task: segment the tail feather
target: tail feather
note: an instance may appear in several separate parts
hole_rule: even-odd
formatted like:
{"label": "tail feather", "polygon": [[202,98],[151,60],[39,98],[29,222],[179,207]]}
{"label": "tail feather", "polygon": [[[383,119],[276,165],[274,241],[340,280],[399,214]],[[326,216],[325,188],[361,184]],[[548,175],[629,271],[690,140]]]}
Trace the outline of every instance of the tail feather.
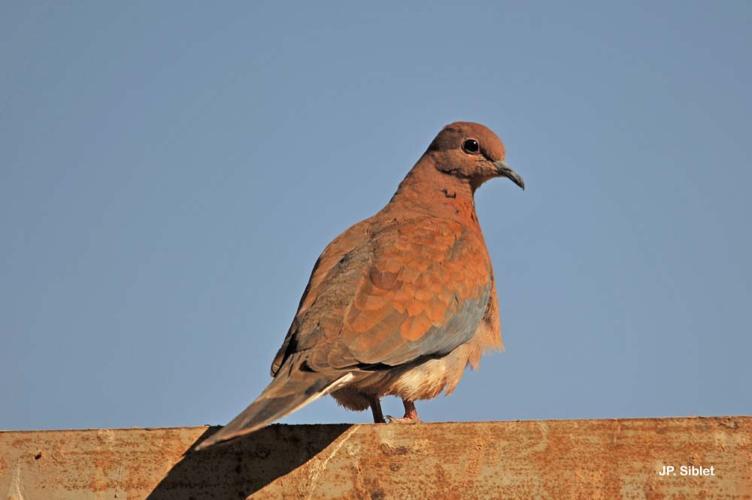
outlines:
{"label": "tail feather", "polygon": [[312,372],[302,372],[296,369],[290,372],[280,373],[248,407],[224,427],[199,444],[195,450],[199,450],[253,432],[297,410],[349,382],[354,377],[351,372],[334,377]]}

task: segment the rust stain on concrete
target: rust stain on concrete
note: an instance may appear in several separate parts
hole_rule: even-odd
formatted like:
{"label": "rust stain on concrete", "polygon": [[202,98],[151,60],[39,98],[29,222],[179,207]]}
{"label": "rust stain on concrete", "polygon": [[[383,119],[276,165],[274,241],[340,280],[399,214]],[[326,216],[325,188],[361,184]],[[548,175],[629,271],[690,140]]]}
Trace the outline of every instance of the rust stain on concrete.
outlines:
{"label": "rust stain on concrete", "polygon": [[[0,494],[10,499],[189,498],[379,498],[624,498],[752,498],[752,417],[687,418],[445,423],[410,425],[273,425],[236,442],[201,452],[191,452],[193,446],[217,428],[197,428],[0,432]],[[679,466],[713,467],[714,475],[681,476]],[[664,466],[676,466],[676,475],[659,476]]]}

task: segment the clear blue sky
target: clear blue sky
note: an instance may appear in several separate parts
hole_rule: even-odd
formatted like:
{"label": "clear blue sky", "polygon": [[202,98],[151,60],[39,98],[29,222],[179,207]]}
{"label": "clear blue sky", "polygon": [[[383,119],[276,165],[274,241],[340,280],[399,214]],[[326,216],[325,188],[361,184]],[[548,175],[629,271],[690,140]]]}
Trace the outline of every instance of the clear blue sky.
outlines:
{"label": "clear blue sky", "polygon": [[[527,180],[525,193],[506,181],[488,182],[476,195],[478,210],[496,270],[507,351],[485,357],[478,372],[468,372],[455,394],[418,405],[426,420],[473,420],[751,414],[752,158],[752,3],[745,1],[705,2],[412,2],[299,2],[3,2],[0,11],[0,428],[169,426],[227,422],[267,384],[270,361],[284,336],[315,259],[329,241],[348,226],[380,209],[441,126],[458,119],[484,122],[504,137],[510,162]],[[289,418],[287,422],[366,422],[370,414],[346,412],[327,397]],[[386,413],[400,413],[400,402],[388,399]]]}

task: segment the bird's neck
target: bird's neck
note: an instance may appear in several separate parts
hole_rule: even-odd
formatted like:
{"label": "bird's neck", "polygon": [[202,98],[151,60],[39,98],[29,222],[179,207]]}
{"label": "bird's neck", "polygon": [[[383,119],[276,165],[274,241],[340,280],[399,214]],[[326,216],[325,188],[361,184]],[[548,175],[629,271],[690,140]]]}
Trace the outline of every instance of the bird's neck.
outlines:
{"label": "bird's neck", "polygon": [[441,218],[450,218],[477,225],[477,219],[474,202],[474,189],[469,180],[460,178],[440,171],[436,168],[435,160],[427,153],[416,164],[401,183],[386,209],[398,213],[435,216]]}

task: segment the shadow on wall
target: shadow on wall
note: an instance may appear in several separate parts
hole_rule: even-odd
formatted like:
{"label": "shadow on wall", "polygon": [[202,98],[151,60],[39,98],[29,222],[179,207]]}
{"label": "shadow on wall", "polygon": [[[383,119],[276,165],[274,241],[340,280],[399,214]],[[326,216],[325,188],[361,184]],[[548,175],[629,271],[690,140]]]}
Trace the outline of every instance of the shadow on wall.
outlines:
{"label": "shadow on wall", "polygon": [[[194,443],[186,454],[167,474],[147,498],[154,500],[200,498],[245,498],[263,488],[277,478],[287,474],[305,463],[324,449],[350,428],[350,424],[310,426],[310,433],[302,433],[298,425],[295,433],[291,427],[284,425],[273,425],[259,430],[248,436],[198,452],[192,451],[195,446],[220,428],[214,427],[209,429]],[[306,438],[304,442],[300,439],[301,434]]]}

